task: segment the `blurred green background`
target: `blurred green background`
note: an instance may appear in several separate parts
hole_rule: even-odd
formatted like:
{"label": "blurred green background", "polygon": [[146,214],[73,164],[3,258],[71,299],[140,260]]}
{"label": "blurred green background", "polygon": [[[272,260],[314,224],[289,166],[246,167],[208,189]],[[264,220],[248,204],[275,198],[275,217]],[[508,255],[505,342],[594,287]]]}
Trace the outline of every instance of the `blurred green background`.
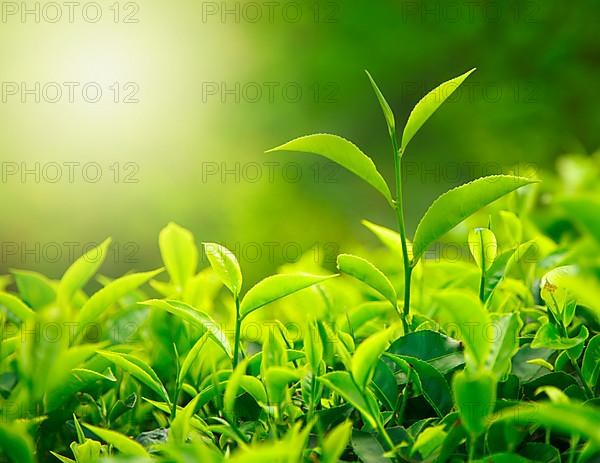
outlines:
{"label": "blurred green background", "polygon": [[394,222],[383,200],[361,181],[315,157],[303,155],[265,155],[263,151],[297,136],[326,131],[348,137],[370,155],[391,182],[393,164],[384,121],[363,70],[367,68],[378,82],[402,125],[415,103],[432,87],[475,66],[478,70],[415,138],[406,156],[407,210],[411,235],[415,221],[437,194],[472,177],[508,171],[530,176],[554,167],[555,160],[564,153],[593,153],[600,144],[600,112],[596,106],[600,67],[599,2],[590,0],[572,3],[535,1],[389,1],[221,2],[140,0],[136,2],[81,3],[71,9],[61,2],[3,2],[0,27],[1,135],[1,273],[13,267],[37,270],[56,278],[85,246],[111,236],[116,241],[102,271],[110,276],[160,266],[157,232],[171,220],[192,230],[198,241],[218,241],[238,253],[244,271],[253,281],[305,252],[332,263],[336,254],[373,239],[359,222],[363,217],[392,227]]}

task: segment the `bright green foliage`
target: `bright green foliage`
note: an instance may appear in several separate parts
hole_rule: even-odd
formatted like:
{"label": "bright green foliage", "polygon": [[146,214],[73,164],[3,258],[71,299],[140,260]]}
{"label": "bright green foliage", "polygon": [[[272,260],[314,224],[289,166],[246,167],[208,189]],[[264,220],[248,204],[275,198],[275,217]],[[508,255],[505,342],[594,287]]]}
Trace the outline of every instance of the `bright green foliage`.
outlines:
{"label": "bright green foliage", "polygon": [[[392,146],[397,180],[394,198],[372,161],[350,142],[331,134],[302,137],[275,149],[314,152],[341,164],[375,187],[391,203],[399,231],[364,220],[376,246],[363,245],[338,256],[339,279],[329,268],[303,259],[245,289],[238,258],[220,244],[204,243],[208,263],[201,264],[192,232],[171,223],[159,235],[158,245],[165,270],[130,272],[113,279],[98,274],[110,244],[108,239],[71,264],[58,282],[32,270],[15,270],[0,279],[0,457],[0,462],[27,463],[58,461],[67,463],[276,462],[552,462],[589,463],[600,459],[600,308],[598,188],[573,192],[557,178],[526,189],[533,179],[501,175],[478,179],[442,194],[423,216],[411,241],[404,222],[403,194],[412,208],[413,199],[401,182],[403,150],[424,123],[469,73],[429,93],[411,113],[398,145],[396,118],[376,83],[369,77],[386,120]],[[454,260],[440,253],[424,254],[439,239],[465,252]],[[87,292],[95,277],[102,287],[94,293]]]}

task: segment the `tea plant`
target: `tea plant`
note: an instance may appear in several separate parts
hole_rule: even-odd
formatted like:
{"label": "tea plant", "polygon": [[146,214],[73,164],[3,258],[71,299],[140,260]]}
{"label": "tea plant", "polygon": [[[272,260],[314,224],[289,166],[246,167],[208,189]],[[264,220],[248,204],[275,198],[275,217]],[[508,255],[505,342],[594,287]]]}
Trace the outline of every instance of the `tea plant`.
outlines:
{"label": "tea plant", "polygon": [[[101,267],[111,241],[107,240],[74,262],[57,282],[33,271],[15,271],[0,280],[0,325],[3,329],[0,351],[0,461],[119,462],[206,462],[393,461],[420,462],[591,462],[600,459],[600,351],[599,192],[596,181],[600,165],[572,156],[561,161],[581,166],[575,188],[555,178],[550,189],[532,179],[509,175],[486,176],[441,194],[426,211],[409,241],[404,211],[411,199],[401,182],[403,155],[422,126],[472,71],[432,90],[414,107],[399,139],[394,115],[372,77],[368,76],[384,114],[394,158],[395,195],[369,157],[349,141],[335,135],[319,134],[298,138],[269,151],[305,151],[329,158],[359,176],[381,193],[395,214],[397,232],[365,220],[364,224],[381,243],[367,258],[346,252],[337,257],[338,275],[303,259],[245,290],[242,270],[235,255],[221,244],[202,243],[209,265],[199,270],[200,252],[190,231],[171,223],[158,236],[164,268],[111,279],[97,276],[102,288],[90,295],[84,290]],[[451,239],[471,254],[452,261],[428,252],[434,243]],[[538,199],[556,196],[550,207]]]}

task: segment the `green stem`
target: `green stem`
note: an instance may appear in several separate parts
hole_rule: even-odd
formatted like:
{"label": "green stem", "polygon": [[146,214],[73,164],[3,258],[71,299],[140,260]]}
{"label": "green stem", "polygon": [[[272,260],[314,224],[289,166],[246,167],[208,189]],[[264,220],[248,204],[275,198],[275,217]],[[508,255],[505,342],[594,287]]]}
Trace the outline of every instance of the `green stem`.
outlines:
{"label": "green stem", "polygon": [[484,298],[485,282],[485,272],[486,271],[482,270],[481,275],[479,290],[479,297],[482,302],[484,302]]}
{"label": "green stem", "polygon": [[468,458],[468,462],[472,462],[474,458],[475,448],[476,438],[474,435],[470,435],[469,438]]}
{"label": "green stem", "polygon": [[408,321],[410,310],[410,298],[411,280],[412,266],[409,258],[403,206],[402,168],[401,159],[402,152],[399,150],[396,135],[392,133],[391,138],[394,154],[396,181],[396,194],[395,209],[399,232],[401,240],[404,274],[404,296],[402,320],[405,333],[410,331]]}
{"label": "green stem", "polygon": [[575,371],[577,374],[582,384],[585,391],[586,397],[588,399],[593,399],[594,395],[592,391],[588,385],[578,364],[575,358],[571,354],[567,349],[567,354]]}
{"label": "green stem", "polygon": [[236,320],[235,331],[234,350],[232,362],[232,366],[234,371],[238,363],[240,347],[240,343],[241,327],[242,319],[240,315],[240,304],[239,295],[235,295]]}

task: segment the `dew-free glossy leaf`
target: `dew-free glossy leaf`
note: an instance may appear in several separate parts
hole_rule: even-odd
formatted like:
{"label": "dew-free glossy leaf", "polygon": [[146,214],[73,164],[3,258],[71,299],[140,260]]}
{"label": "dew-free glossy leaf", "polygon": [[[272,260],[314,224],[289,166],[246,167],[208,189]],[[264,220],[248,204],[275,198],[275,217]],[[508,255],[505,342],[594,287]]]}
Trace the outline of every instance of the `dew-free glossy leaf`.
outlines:
{"label": "dew-free glossy leaf", "polygon": [[230,422],[234,422],[235,418],[235,401],[241,385],[241,380],[246,371],[248,359],[246,358],[236,366],[229,379],[225,391],[223,401],[223,413]]}
{"label": "dew-free glossy leaf", "polygon": [[242,273],[238,262],[234,254],[228,249],[216,243],[203,243],[205,252],[214,271],[225,286],[235,295],[239,295],[242,285]]}
{"label": "dew-free glossy leaf", "polygon": [[584,379],[591,388],[597,384],[600,376],[600,335],[595,335],[589,342],[585,352],[581,369]]}
{"label": "dew-free glossy leaf", "polygon": [[478,368],[484,366],[491,349],[491,338],[485,330],[489,329],[490,321],[489,315],[478,298],[471,293],[453,289],[436,294],[433,299],[437,304],[436,318],[444,329],[457,330],[465,345],[465,358],[467,366]]}
{"label": "dew-free glossy leaf", "polygon": [[390,204],[393,204],[392,197],[388,186],[384,179],[378,171],[372,160],[350,141],[336,135],[326,134],[315,134],[297,138],[282,145],[267,151],[267,153],[279,151],[295,151],[306,152],[320,155],[337,163],[344,167],[367,182],[382,194]]}
{"label": "dew-free glossy leaf", "polygon": [[525,178],[506,175],[492,175],[494,176],[483,177],[450,190],[440,196],[433,202],[420,221],[417,227],[413,242],[413,251],[415,261],[419,259],[430,245],[471,215],[490,203],[511,192],[536,181]]}
{"label": "dew-free glossy leaf", "polygon": [[121,454],[125,455],[149,457],[149,455],[142,445],[126,436],[117,432],[83,423],[83,425],[101,439],[110,444],[119,450]]}
{"label": "dew-free glossy leaf", "polygon": [[387,277],[374,265],[364,258],[348,254],[340,254],[337,259],[337,264],[338,268],[341,272],[349,275],[365,283],[376,291],[389,301],[395,307],[397,303],[397,297],[395,289]]}
{"label": "dew-free glossy leaf", "polygon": [[476,373],[469,373],[464,370],[455,374],[452,381],[452,388],[456,404],[460,414],[462,422],[469,433],[476,435],[480,435],[486,430],[489,423],[488,417],[492,414],[496,395],[496,380],[490,372],[484,371],[480,371]]}
{"label": "dew-free glossy leaf", "polygon": [[443,425],[439,425],[435,426],[432,426],[425,429],[418,435],[411,449],[411,456],[419,453],[422,458],[426,459],[442,445],[447,435]]}
{"label": "dew-free glossy leaf", "polygon": [[385,350],[389,347],[391,339],[398,330],[398,326],[392,326],[384,331],[374,334],[362,342],[356,350],[352,358],[352,375],[358,387],[362,390],[367,386],[371,379],[378,359]]}
{"label": "dew-free glossy leaf", "polygon": [[58,287],[57,294],[59,305],[69,304],[75,293],[84,287],[91,278],[95,275],[99,268],[105,260],[112,240],[109,238],[99,245],[87,251],[80,257],[66,270],[61,279]]}
{"label": "dew-free glossy leaf", "polygon": [[15,270],[11,270],[20,296],[23,301],[35,310],[40,309],[54,302],[56,298],[55,284],[42,274],[33,271]]}
{"label": "dew-free glossy leaf", "polygon": [[136,357],[128,354],[108,351],[99,351],[98,354],[107,359],[125,371],[129,373],[145,385],[158,394],[160,398],[169,403],[169,397],[167,392],[159,378],[152,368],[144,362]]}
{"label": "dew-free glossy leaf", "polygon": [[79,334],[88,323],[96,321],[103,313],[107,309],[121,298],[145,283],[162,271],[162,269],[152,271],[127,275],[113,281],[92,295],[85,303],[82,307],[80,312],[77,326],[75,331]]}
{"label": "dew-free glossy leaf", "polygon": [[159,233],[159,246],[163,262],[174,285],[182,291],[189,279],[194,275],[197,268],[198,260],[198,251],[194,241],[194,237],[190,231],[174,223],[170,223]]}
{"label": "dew-free glossy leaf", "polygon": [[[402,256],[402,245],[401,238],[398,232],[388,228],[371,222],[367,220],[363,220],[362,224],[372,232],[379,239],[381,243],[397,255]],[[411,256],[409,252],[409,257],[412,258],[412,254]]]}
{"label": "dew-free glossy leaf", "polygon": [[365,71],[368,77],[379,103],[384,115],[390,136],[395,136],[395,118],[393,113],[388,103],[374,80],[369,72]]}
{"label": "dew-free glossy leaf", "polygon": [[543,348],[561,350],[566,349],[570,349],[577,346],[585,341],[589,335],[589,332],[586,326],[581,326],[578,334],[574,337],[568,337],[562,336],[557,326],[551,323],[545,323],[538,330],[531,344],[532,349]]}
{"label": "dew-free glossy leaf", "polygon": [[14,315],[23,321],[35,316],[35,312],[30,308],[22,301],[17,297],[11,294],[4,292],[0,292],[0,305],[5,307]]}
{"label": "dew-free glossy leaf", "polygon": [[492,231],[486,228],[475,228],[469,232],[468,241],[469,247],[472,255],[479,268],[486,272],[487,272],[492,265],[497,255],[497,244],[496,239]]}
{"label": "dew-free glossy leaf", "polygon": [[270,303],[301,290],[337,276],[337,275],[322,276],[306,274],[278,274],[266,278],[259,282],[246,293],[241,303],[240,310],[241,316],[244,317],[256,310]]}
{"label": "dew-free glossy leaf", "polygon": [[318,381],[322,382],[323,384],[340,395],[357,410],[358,410],[366,421],[374,428],[376,427],[376,418],[372,415],[367,402],[363,394],[359,389],[348,372],[344,371],[334,371],[318,378]]}
{"label": "dew-free glossy leaf", "polygon": [[493,324],[488,331],[487,336],[492,339],[487,365],[499,379],[510,370],[512,357],[518,352],[519,345],[519,327],[518,316],[515,314],[494,315],[491,318]]}
{"label": "dew-free glossy leaf", "polygon": [[401,147],[402,152],[405,150],[407,145],[422,126],[441,105],[462,83],[475,69],[473,69],[455,78],[443,83],[423,97],[417,104],[412,111],[409,117],[403,132]]}
{"label": "dew-free glossy leaf", "polygon": [[169,430],[168,441],[174,443],[183,444],[186,440],[190,431],[190,423],[195,412],[198,401],[201,396],[197,395],[180,411],[177,413],[175,418],[172,422]]}
{"label": "dew-free glossy leaf", "polygon": [[231,359],[233,356],[232,350],[226,336],[221,329],[218,323],[207,314],[185,303],[174,300],[165,300],[154,299],[142,302],[141,305],[147,305],[164,310],[183,319],[196,327],[207,331],[210,335]]}
{"label": "dew-free glossy leaf", "polygon": [[326,435],[323,441],[321,456],[321,463],[337,463],[348,443],[352,432],[352,421],[346,421],[337,426]]}

